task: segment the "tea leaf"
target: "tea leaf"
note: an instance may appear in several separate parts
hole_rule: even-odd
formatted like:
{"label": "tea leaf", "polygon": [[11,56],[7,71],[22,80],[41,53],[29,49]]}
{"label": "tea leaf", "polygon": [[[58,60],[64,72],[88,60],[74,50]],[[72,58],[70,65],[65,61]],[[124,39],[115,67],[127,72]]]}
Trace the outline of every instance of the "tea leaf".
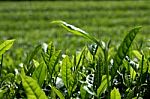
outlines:
{"label": "tea leaf", "polygon": [[134,80],[136,76],[136,73],[134,69],[130,66],[130,76],[132,80]]}
{"label": "tea leaf", "polygon": [[94,83],[96,87],[96,90],[100,85],[100,83],[102,79],[102,67],[103,65],[102,60],[99,56],[98,59],[96,61],[97,63],[95,72],[94,76],[95,74],[94,79]]}
{"label": "tea leaf", "polygon": [[5,92],[5,90],[0,89],[0,98],[3,99]]}
{"label": "tea leaf", "polygon": [[85,91],[83,84],[82,86],[81,84],[80,91],[81,95],[81,99],[86,99],[87,95],[86,89]]}
{"label": "tea leaf", "polygon": [[110,99],[121,99],[121,96],[118,90],[114,87],[115,88],[111,91],[111,95]]}
{"label": "tea leaf", "polygon": [[82,59],[85,53],[85,46],[82,51],[78,54],[75,60],[76,60],[77,64],[76,65],[76,69],[79,70],[80,66],[81,62],[82,64]]}
{"label": "tea leaf", "polygon": [[57,65],[60,55],[61,51],[59,50],[60,51],[55,51],[55,47],[54,47],[53,43],[49,43],[48,46],[47,51],[46,52],[42,52],[42,56],[44,61],[47,66],[48,72],[49,77],[50,75],[50,80],[52,77],[52,75],[55,71],[55,66]]}
{"label": "tea leaf", "polygon": [[62,93],[53,86],[51,86],[52,90],[57,94],[60,99],[65,99],[65,98]]}
{"label": "tea leaf", "polygon": [[5,53],[5,52],[11,48],[15,40],[13,38],[12,40],[8,40],[4,41],[1,45],[0,43],[0,56]]}
{"label": "tea leaf", "polygon": [[26,76],[21,75],[23,87],[24,88],[28,99],[47,99],[46,95],[45,94],[39,86],[36,81],[36,80],[33,79],[33,78]]}
{"label": "tea leaf", "polygon": [[114,63],[112,69],[112,79],[114,77],[117,72],[118,67],[121,65],[123,60],[127,54],[128,51],[133,41],[136,36],[136,35],[139,31],[141,28],[142,27],[136,27],[131,30],[129,32],[124,39],[124,40],[119,47],[116,56],[115,54]]}
{"label": "tea leaf", "polygon": [[101,41],[100,43],[96,38],[95,38],[88,33],[82,30],[81,29],[74,26],[63,21],[53,21],[50,23],[54,23],[59,24],[67,30],[72,33],[76,35],[77,35],[87,38],[92,41],[96,43],[98,45],[102,47]]}
{"label": "tea leaf", "polygon": [[68,90],[69,95],[71,90],[72,88],[73,90],[72,86],[73,88],[73,81],[74,81],[71,70],[72,64],[70,58],[69,60],[69,56],[67,56],[63,59],[62,64],[61,72],[63,83],[64,81],[64,84]]}
{"label": "tea leaf", "polygon": [[55,48],[52,42],[48,44],[47,52],[50,57],[54,54],[55,50]]}
{"label": "tea leaf", "polygon": [[142,60],[142,56],[140,52],[136,50],[133,50],[132,52],[136,57],[137,58],[140,60]]}
{"label": "tea leaf", "polygon": [[127,91],[128,91],[127,96],[125,99],[133,99],[134,95],[134,90],[135,92],[134,88],[132,89],[128,88]]}
{"label": "tea leaf", "polygon": [[41,63],[35,70],[33,73],[32,78],[36,80],[40,86],[41,88],[42,86],[42,85],[46,77],[47,73],[47,69],[45,65],[46,64]]}
{"label": "tea leaf", "polygon": [[40,65],[39,62],[34,59],[33,60],[34,65],[36,68]]}
{"label": "tea leaf", "polygon": [[[98,89],[97,88],[97,93],[98,97],[101,96],[102,93],[106,90],[107,86],[107,77],[108,76],[104,75],[103,74],[101,84],[100,85]],[[110,75],[109,77],[109,81],[111,79]]]}
{"label": "tea leaf", "polygon": [[27,59],[25,63],[28,65],[29,65],[29,64],[36,54],[37,54],[41,47],[41,45],[40,45],[36,46],[36,47],[30,54],[29,52]]}

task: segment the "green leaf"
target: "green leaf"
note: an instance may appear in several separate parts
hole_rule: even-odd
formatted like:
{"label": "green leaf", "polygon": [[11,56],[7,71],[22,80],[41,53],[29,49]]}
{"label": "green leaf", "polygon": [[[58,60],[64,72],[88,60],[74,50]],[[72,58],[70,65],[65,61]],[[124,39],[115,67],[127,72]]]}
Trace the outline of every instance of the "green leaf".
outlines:
{"label": "green leaf", "polygon": [[0,56],[5,53],[5,52],[11,48],[15,40],[13,38],[12,40],[8,40],[4,41],[1,45],[0,43]]}
{"label": "green leaf", "polygon": [[140,52],[136,50],[133,50],[132,53],[140,60],[142,60],[142,56]]}
{"label": "green leaf", "polygon": [[134,69],[130,66],[130,76],[132,80],[134,80],[136,76],[136,73]]}
{"label": "green leaf", "polygon": [[49,69],[49,73],[51,76],[54,72],[56,64],[57,65],[61,51],[59,50],[60,51],[56,51],[52,56],[49,62],[48,71]]}
{"label": "green leaf", "polygon": [[71,90],[72,88],[73,90],[72,86],[73,88],[73,83],[74,81],[73,76],[71,70],[72,65],[71,61],[67,55],[63,60],[62,63],[61,73],[63,82],[64,82],[64,86],[65,85],[67,89],[69,94],[70,94]]}
{"label": "green leaf", "polygon": [[85,53],[85,47],[84,47],[81,52],[77,54],[76,59],[75,59],[77,63],[76,65],[76,69],[79,70],[80,67],[82,62],[83,57]]}
{"label": "green leaf", "polygon": [[0,90],[0,99],[4,99],[4,95],[6,91],[1,89]]}
{"label": "green leaf", "polygon": [[48,74],[50,78],[51,79],[54,72],[55,72],[55,68],[58,63],[61,51],[59,51],[61,50],[57,51],[51,56],[50,56],[47,54],[43,53],[43,58],[48,70]]}
{"label": "green leaf", "polygon": [[97,60],[96,61],[97,65],[96,63],[96,68],[95,72],[94,76],[95,74],[94,79],[94,84],[96,87],[97,90],[100,85],[100,83],[102,79],[102,67],[103,65],[101,57],[99,56]]}
{"label": "green leaf", "polygon": [[35,70],[33,73],[32,78],[36,80],[40,86],[41,87],[42,87],[42,83],[43,84],[47,74],[47,69],[44,63],[41,63]]}
{"label": "green leaf", "polygon": [[85,89],[83,88],[84,86],[85,85],[81,85],[80,89],[81,99],[86,99],[87,95],[86,96],[87,93]]}
{"label": "green leaf", "polygon": [[112,73],[111,71],[112,75],[112,77],[113,79],[116,74],[119,67],[122,63],[123,60],[127,54],[128,51],[133,41],[136,36],[136,35],[139,31],[141,28],[142,27],[136,27],[131,30],[129,32],[126,36],[123,41],[119,47],[116,56],[115,54],[114,63],[112,69]]}
{"label": "green leaf", "polygon": [[55,51],[55,48],[52,42],[48,44],[48,47],[46,52],[42,52],[42,56],[45,63],[47,67],[48,71],[48,75],[50,78],[51,79],[53,75],[56,71],[55,70],[56,66],[58,63],[60,56],[61,51],[59,50],[60,51]]}
{"label": "green leaf", "polygon": [[51,86],[52,90],[57,94],[60,99],[65,99],[65,98],[62,93],[53,86]]}
{"label": "green leaf", "polygon": [[54,54],[55,50],[54,44],[51,42],[48,44],[47,52],[50,57]]}
{"label": "green leaf", "polygon": [[131,89],[129,88],[125,91],[129,92],[127,93],[127,97],[124,99],[133,99],[134,95],[134,91],[136,91],[134,89],[136,88]]}
{"label": "green leaf", "polygon": [[111,91],[111,95],[110,99],[121,99],[121,96],[118,90],[114,87],[115,88]]}
{"label": "green leaf", "polygon": [[33,62],[36,68],[40,65],[39,62],[33,59]]}
{"label": "green leaf", "polygon": [[39,86],[36,81],[36,80],[33,79],[33,78],[26,76],[21,75],[23,87],[24,88],[28,99],[47,99],[47,97],[43,91]]}
{"label": "green leaf", "polygon": [[38,52],[41,48],[41,45],[40,45],[36,46],[36,47],[30,54],[29,52],[27,59],[25,63],[26,63],[28,66],[34,57]]}
{"label": "green leaf", "polygon": [[96,43],[97,45],[102,46],[102,44],[95,38],[88,33],[82,30],[81,29],[74,26],[63,21],[53,21],[50,23],[55,23],[60,25],[70,32],[76,35],[81,36],[87,38],[92,41]]}
{"label": "green leaf", "polygon": [[[98,97],[101,96],[102,93],[106,90],[107,86],[107,77],[108,76],[104,75],[103,74],[101,84],[100,85],[98,89],[97,88],[97,93]],[[110,75],[109,77],[109,81],[111,79]]]}

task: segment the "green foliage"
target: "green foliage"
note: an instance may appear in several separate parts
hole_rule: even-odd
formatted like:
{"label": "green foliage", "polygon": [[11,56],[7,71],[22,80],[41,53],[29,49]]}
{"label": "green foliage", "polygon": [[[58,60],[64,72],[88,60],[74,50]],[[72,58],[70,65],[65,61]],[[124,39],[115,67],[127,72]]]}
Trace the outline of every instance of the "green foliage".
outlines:
{"label": "green foliage", "polygon": [[27,57],[24,63],[25,64],[24,69],[26,74],[28,75],[32,74],[35,68],[33,65],[31,65],[32,62],[35,57],[40,50],[41,49],[41,45],[37,45],[39,46],[35,46],[37,47],[31,52],[27,54]]}
{"label": "green foliage", "polygon": [[135,28],[129,31],[129,33],[128,33],[119,47],[116,56],[115,54],[114,62],[112,70],[112,77],[114,77],[117,72],[117,71],[119,67],[122,63],[123,60],[127,54],[128,51],[136,35],[139,31],[141,28],[142,27],[135,27]]}
{"label": "green foliage", "polygon": [[23,86],[26,92],[27,98],[30,99],[47,99],[46,95],[45,94],[42,90],[37,83],[37,81],[33,79],[32,78],[27,76],[21,75],[22,81]]}
{"label": "green foliage", "polygon": [[73,75],[71,71],[72,64],[70,58],[69,60],[69,56],[65,56],[65,57],[62,62],[62,66],[61,71],[62,79],[64,83],[64,85],[66,86],[69,96],[71,94],[73,87],[74,80]]}
{"label": "green foliage", "polygon": [[114,88],[111,92],[111,98],[109,99],[121,99],[121,96],[118,90],[114,87]]}
{"label": "green foliage", "polygon": [[101,44],[92,36],[88,33],[82,30],[81,29],[74,26],[63,21],[52,21],[52,23],[54,23],[59,24],[70,32],[76,35],[77,35],[87,38],[92,41],[99,45]]}
{"label": "green foliage", "polygon": [[65,98],[61,92],[56,88],[53,86],[51,86],[52,90],[58,95],[60,99],[65,99]]}
{"label": "green foliage", "polygon": [[[141,27],[136,27],[129,31],[129,32],[117,50],[114,48],[118,47],[111,45],[111,41],[105,42],[100,42],[94,37],[80,29],[63,21],[54,21],[54,23],[60,24],[70,32],[79,36],[84,37],[93,42],[93,44],[83,47],[83,49],[73,53],[75,54],[70,53],[71,51],[67,50],[65,55],[63,51],[57,50],[52,42],[47,44],[45,43],[41,45],[36,46],[34,50],[27,55],[23,61],[20,58],[21,55],[14,60],[10,55],[8,57],[5,52],[10,49],[14,41],[15,40],[7,40],[0,45],[1,52],[0,65],[0,98],[11,98],[16,99],[20,98],[45,99],[49,98],[56,99],[58,98],[63,99],[73,99],[77,98],[86,99],[93,98],[104,99],[127,99],[143,97],[145,99],[147,99],[150,91],[150,58],[149,47],[142,50],[142,43],[140,48],[134,45],[133,41],[136,35],[139,31]],[[13,68],[6,69],[10,66],[7,64],[11,64],[19,58],[19,65],[14,63],[16,66]],[[10,62],[5,60],[10,59]]]}
{"label": "green foliage", "polygon": [[[42,55],[44,61],[47,67],[48,71],[48,77],[50,77],[49,82],[51,82],[53,77],[53,76],[57,76],[57,74],[58,70],[57,72],[56,67],[58,63],[61,51],[59,50],[60,51],[55,51],[55,47],[54,47],[53,43],[49,43],[46,51],[43,50]],[[54,75],[55,73],[56,75]]]}
{"label": "green foliage", "polygon": [[46,80],[47,73],[47,69],[44,63],[41,63],[34,71],[32,77],[34,79],[38,82],[39,86],[42,87],[42,83],[43,85],[45,78]]}
{"label": "green foliage", "polygon": [[1,44],[0,47],[0,56],[5,53],[5,52],[11,48],[15,40],[7,40]]}
{"label": "green foliage", "polygon": [[[101,84],[97,90],[97,94],[99,98],[104,91],[105,91],[108,86],[107,85],[107,77],[108,76],[104,75],[103,74]],[[111,78],[112,77],[109,77],[109,82]]]}

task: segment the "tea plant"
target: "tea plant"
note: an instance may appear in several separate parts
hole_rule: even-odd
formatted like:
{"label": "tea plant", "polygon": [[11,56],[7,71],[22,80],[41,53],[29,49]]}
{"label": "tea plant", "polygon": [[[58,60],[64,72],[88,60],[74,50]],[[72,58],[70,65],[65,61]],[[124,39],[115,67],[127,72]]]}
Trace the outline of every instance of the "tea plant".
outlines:
{"label": "tea plant", "polygon": [[16,68],[10,71],[7,70],[5,62],[5,55],[10,48],[14,42],[14,40],[7,40],[0,45],[1,64],[0,65],[0,98],[19,98],[46,99],[50,98],[55,99],[72,99],[77,98],[86,99],[90,98],[97,99],[120,99],[145,98],[149,97],[150,75],[150,71],[149,67],[150,63],[150,56],[149,49],[136,49],[133,42],[137,34],[140,31],[141,27],[136,27],[131,29],[118,48],[116,46],[112,46],[110,41],[106,42],[100,41],[96,38],[92,36],[88,33],[74,26],[63,21],[53,21],[52,23],[58,24],[63,27],[67,30],[75,35],[77,35],[89,40],[93,43],[82,48],[82,50],[78,51],[73,54],[68,51],[64,52],[60,50],[57,50],[52,42],[48,44],[45,43],[37,46],[34,50],[27,55],[26,60],[20,61],[21,67]]}

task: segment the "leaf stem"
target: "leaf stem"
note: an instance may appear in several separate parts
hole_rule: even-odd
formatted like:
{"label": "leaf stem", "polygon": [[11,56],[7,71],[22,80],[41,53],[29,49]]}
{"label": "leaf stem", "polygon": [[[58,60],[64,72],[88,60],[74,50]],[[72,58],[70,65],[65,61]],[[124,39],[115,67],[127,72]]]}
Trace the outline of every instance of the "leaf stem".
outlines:
{"label": "leaf stem", "polygon": [[2,76],[1,71],[2,73],[1,69],[2,71],[3,61],[3,53],[2,56],[0,67],[0,78]]}

